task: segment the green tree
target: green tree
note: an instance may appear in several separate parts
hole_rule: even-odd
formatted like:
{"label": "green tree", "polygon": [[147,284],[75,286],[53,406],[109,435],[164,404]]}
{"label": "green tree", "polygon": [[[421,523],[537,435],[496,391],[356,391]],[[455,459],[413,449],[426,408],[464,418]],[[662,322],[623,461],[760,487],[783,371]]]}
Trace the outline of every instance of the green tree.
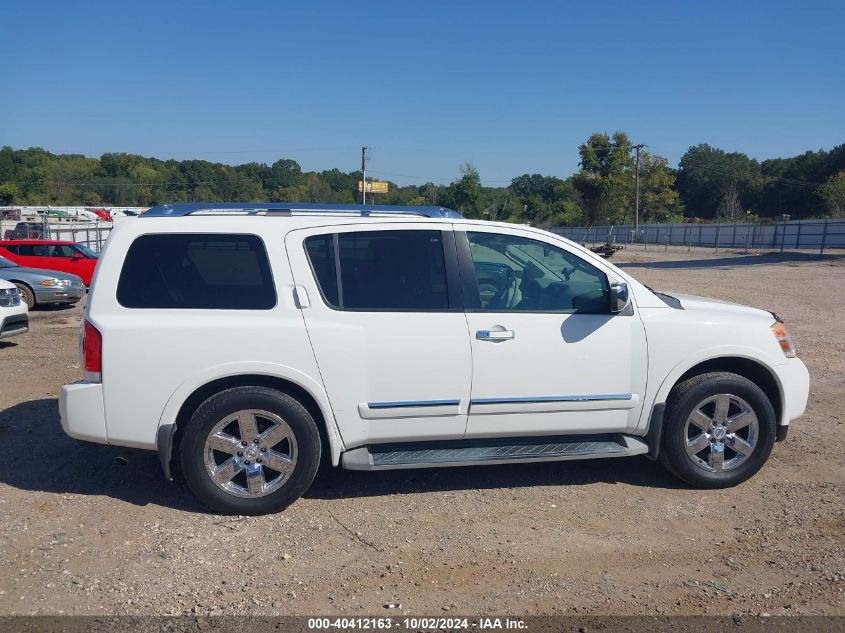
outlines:
{"label": "green tree", "polygon": [[582,206],[582,199],[574,184],[574,178],[570,177],[565,180],[552,176],[544,176],[540,174],[524,174],[513,179],[508,189],[513,195],[518,208],[515,213],[510,215],[515,221],[547,226],[555,226],[584,223],[586,219]]}
{"label": "green tree", "polygon": [[754,207],[764,182],[759,163],[742,153],[728,153],[723,150],[703,144],[689,148],[680,161],[676,182],[678,191],[688,213],[692,215],[706,218],[727,217],[734,219],[737,212],[743,208]]}
{"label": "green tree", "polygon": [[479,217],[482,210],[479,207],[482,192],[482,188],[479,173],[472,163],[468,162],[460,166],[461,178],[454,183],[454,198],[458,210],[468,217]]}
{"label": "green tree", "polygon": [[827,208],[833,215],[838,217],[845,216],[845,169],[832,176],[822,185],[817,190],[818,194],[824,202]]}
{"label": "green tree", "polygon": [[289,187],[304,184],[305,180],[301,167],[296,161],[288,159],[281,159],[270,165],[270,178],[264,185],[269,188],[284,187]]}
{"label": "green tree", "polygon": [[680,217],[679,193],[674,189],[675,175],[668,166],[668,162],[665,158],[646,152],[642,152],[640,160],[640,210],[642,220],[646,222],[666,222]]}
{"label": "green tree", "polygon": [[[0,147],[0,199],[15,204],[49,204],[147,206],[165,202],[237,200],[302,201],[353,203],[361,199],[356,189],[361,172],[330,169],[318,172],[304,172],[296,161],[282,157],[271,164],[252,162],[236,166],[199,160],[165,160],[124,153],[108,153],[94,159],[77,154],[53,154],[41,148],[16,149]],[[827,206],[821,192],[835,192],[835,184],[818,187],[845,169],[845,145],[757,163],[745,156],[702,145],[693,147],[684,156],[673,187],[673,172],[661,158],[644,152],[641,167],[641,205],[646,221],[678,217],[685,207],[694,215],[713,217],[749,210],[760,218],[788,212],[795,217],[808,217],[840,211]],[[622,133],[593,135],[580,149],[581,167],[578,173],[567,178],[540,174],[524,174],[513,179],[508,187],[483,187],[473,166],[464,166],[458,179],[447,185],[428,183],[419,186],[390,184],[389,193],[375,196],[377,204],[429,204],[461,209],[466,216],[524,222],[545,226],[631,220],[633,215],[634,162],[627,137]]]}
{"label": "green tree", "polygon": [[632,175],[634,167],[630,141],[624,132],[616,131],[612,137],[605,133],[593,133],[587,141],[579,147],[580,163],[581,168],[574,181],[575,186],[582,196],[587,207],[590,224],[611,223],[620,223],[629,219],[634,185]]}
{"label": "green tree", "polygon": [[2,183],[0,186],[0,205],[6,206],[15,204],[20,199],[21,193],[17,185],[10,183]]}
{"label": "green tree", "polygon": [[764,182],[763,188],[753,209],[760,215],[776,215],[788,213],[796,217],[805,217],[819,214],[825,210],[824,202],[817,192],[816,183],[822,183],[845,168],[845,144],[834,147],[831,151],[808,151],[795,157],[769,159],[761,163],[761,169]]}

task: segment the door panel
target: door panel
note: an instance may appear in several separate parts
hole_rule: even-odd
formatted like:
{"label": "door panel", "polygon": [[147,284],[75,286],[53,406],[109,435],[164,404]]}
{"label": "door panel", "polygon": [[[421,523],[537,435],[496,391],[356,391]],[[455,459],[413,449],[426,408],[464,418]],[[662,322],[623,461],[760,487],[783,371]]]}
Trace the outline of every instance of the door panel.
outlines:
{"label": "door panel", "polygon": [[76,265],[72,257],[74,250],[70,245],[61,244],[57,245],[50,245],[47,252],[48,256],[46,259],[49,269],[66,272],[72,272]]}
{"label": "door panel", "polygon": [[43,244],[21,244],[16,246],[17,257],[15,260],[18,264],[25,267],[40,268],[45,268],[49,269],[48,252],[48,246]]}
{"label": "door panel", "polygon": [[345,444],[349,448],[367,443],[461,438],[465,431],[472,370],[466,318],[460,306],[453,232],[428,225],[391,223],[295,230],[286,236],[286,246],[295,282],[308,297],[302,311],[320,371]]}
{"label": "door panel", "polygon": [[480,227],[469,234],[455,232],[464,273],[477,284],[463,287],[470,306],[467,313],[473,357],[473,381],[466,437],[606,432],[620,432],[635,429],[645,388],[647,363],[645,333],[638,315],[618,316],[609,313],[606,291],[608,283],[605,273],[552,240],[545,241],[535,234],[507,234],[495,227]]}

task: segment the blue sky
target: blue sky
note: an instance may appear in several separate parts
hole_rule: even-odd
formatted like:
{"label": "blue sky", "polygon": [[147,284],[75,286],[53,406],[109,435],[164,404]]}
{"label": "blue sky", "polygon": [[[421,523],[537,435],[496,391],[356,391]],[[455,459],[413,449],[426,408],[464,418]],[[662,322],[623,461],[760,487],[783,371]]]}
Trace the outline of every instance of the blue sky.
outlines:
{"label": "blue sky", "polygon": [[689,146],[702,142],[762,159],[845,143],[845,2],[529,2],[453,0],[449,2],[188,2],[33,2],[6,2],[2,14],[5,27],[0,43],[0,144],[98,156],[106,151],[137,153],[164,158],[197,158],[233,163],[294,158],[306,169],[357,169],[361,144],[372,146],[370,173],[402,183],[452,180],[465,160],[475,163],[485,184],[502,185],[518,174],[539,172],[564,177],[577,170],[577,148],[592,132],[622,130],[674,164]]}

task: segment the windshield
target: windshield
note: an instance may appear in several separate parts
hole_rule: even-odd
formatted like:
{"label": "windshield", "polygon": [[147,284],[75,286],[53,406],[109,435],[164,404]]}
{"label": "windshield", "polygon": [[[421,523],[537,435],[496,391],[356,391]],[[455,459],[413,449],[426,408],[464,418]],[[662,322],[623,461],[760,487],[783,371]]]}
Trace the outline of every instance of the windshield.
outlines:
{"label": "windshield", "polygon": [[88,258],[98,258],[98,254],[86,246],[82,244],[77,244],[76,247],[78,251],[79,251]]}
{"label": "windshield", "polygon": [[1,256],[0,257],[0,268],[8,268],[17,267],[18,265],[5,258]]}

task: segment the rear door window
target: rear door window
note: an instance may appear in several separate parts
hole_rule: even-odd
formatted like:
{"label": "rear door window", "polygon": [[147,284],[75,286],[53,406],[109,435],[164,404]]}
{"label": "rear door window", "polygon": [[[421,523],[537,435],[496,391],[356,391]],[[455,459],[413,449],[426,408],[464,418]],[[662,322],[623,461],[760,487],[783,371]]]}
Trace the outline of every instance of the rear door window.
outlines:
{"label": "rear door window", "polygon": [[340,303],[339,298],[337,272],[335,256],[335,234],[310,237],[305,242],[306,251],[315,277],[325,302],[332,307],[339,307]]}
{"label": "rear door window", "polygon": [[383,230],[341,233],[315,236],[306,239],[305,247],[324,300],[332,307],[344,310],[373,311],[436,311],[450,309],[442,230]]}
{"label": "rear door window", "polygon": [[275,307],[276,294],[264,243],[258,236],[243,234],[226,235],[206,234],[159,234],[139,236],[130,246],[118,282],[117,295],[118,303],[128,308],[263,310]]}
{"label": "rear door window", "polygon": [[48,245],[40,244],[22,244],[17,247],[17,254],[20,256],[26,256],[45,257],[49,256],[49,249]]}

